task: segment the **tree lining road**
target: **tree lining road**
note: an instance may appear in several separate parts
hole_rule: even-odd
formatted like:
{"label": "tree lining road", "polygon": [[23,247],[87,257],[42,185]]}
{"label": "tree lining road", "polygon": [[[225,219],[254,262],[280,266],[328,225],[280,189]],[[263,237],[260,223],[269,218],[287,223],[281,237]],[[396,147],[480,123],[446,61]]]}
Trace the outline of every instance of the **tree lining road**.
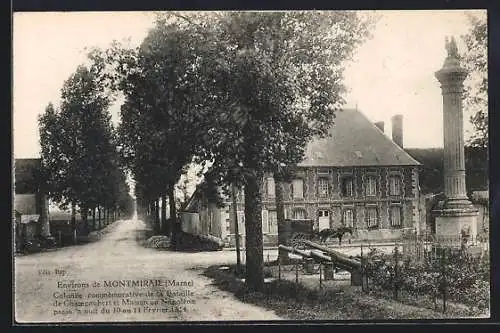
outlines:
{"label": "tree lining road", "polygon": [[[110,232],[102,236],[99,241],[81,246],[74,246],[53,251],[24,256],[15,257],[15,319],[19,322],[123,322],[146,321],[206,321],[229,320],[273,320],[281,319],[272,312],[237,300],[234,296],[211,285],[211,280],[201,274],[201,268],[216,264],[235,263],[235,252],[229,251],[186,253],[154,250],[142,247],[137,241],[144,233],[146,226],[143,221],[137,220],[118,221],[110,226]],[[94,293],[121,292],[149,294],[145,304],[158,301],[160,305],[140,306],[119,306],[122,310],[140,307],[141,313],[113,313],[112,298],[101,298],[98,306],[78,306],[80,302],[97,301],[87,297],[89,292]],[[106,288],[102,287],[103,282],[116,280],[125,280],[140,281],[145,280],[164,281],[162,286],[155,285]],[[146,309],[170,308],[167,304],[187,298],[195,304],[186,304],[187,312],[160,312]],[[177,291],[177,296],[166,293],[165,284],[172,280],[192,282],[192,286],[182,286],[172,287],[168,290]],[[88,283],[90,288],[62,288],[69,283]],[[194,295],[184,298],[178,296],[188,289]],[[128,298],[133,302],[144,301],[144,296]],[[94,281],[100,282],[101,287],[91,287]],[[65,302],[68,306],[55,305],[56,301]],[[110,313],[101,313],[103,307],[109,309]],[[83,295],[83,299],[74,298],[79,294]],[[164,297],[158,297],[158,292],[162,292]]]}

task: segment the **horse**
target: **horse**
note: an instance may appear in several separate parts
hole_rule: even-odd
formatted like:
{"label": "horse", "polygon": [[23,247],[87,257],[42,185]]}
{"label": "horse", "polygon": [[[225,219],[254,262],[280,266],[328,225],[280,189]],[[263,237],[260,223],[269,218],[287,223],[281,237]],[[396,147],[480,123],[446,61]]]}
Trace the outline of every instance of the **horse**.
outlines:
{"label": "horse", "polygon": [[324,243],[330,238],[338,238],[340,247],[343,236],[348,232],[351,236],[353,232],[353,231],[351,227],[340,226],[342,227],[335,229],[329,229],[331,228],[324,229],[316,233],[317,238],[319,238],[320,243]]}

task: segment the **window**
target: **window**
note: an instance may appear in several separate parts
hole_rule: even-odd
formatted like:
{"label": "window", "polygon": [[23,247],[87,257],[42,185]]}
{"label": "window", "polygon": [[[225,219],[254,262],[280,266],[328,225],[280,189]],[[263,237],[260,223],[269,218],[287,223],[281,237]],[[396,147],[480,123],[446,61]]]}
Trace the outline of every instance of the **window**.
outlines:
{"label": "window", "polygon": [[229,232],[230,232],[231,226],[231,220],[229,219],[224,220],[226,221],[226,231]]}
{"label": "window", "polygon": [[393,206],[391,207],[390,208],[390,222],[392,227],[399,227],[401,226],[402,218],[402,210],[400,206]]}
{"label": "window", "polygon": [[294,179],[292,182],[292,186],[293,198],[296,199],[302,199],[303,197],[303,180],[301,179]]}
{"label": "window", "polygon": [[302,220],[306,218],[305,210],[303,209],[295,209],[293,212],[293,219],[298,220]]}
{"label": "window", "polygon": [[391,176],[389,179],[389,191],[390,195],[400,195],[401,193],[401,178],[398,176]]}
{"label": "window", "polygon": [[319,210],[318,212],[318,216],[321,217],[329,217],[329,211],[327,210]]}
{"label": "window", "polygon": [[376,194],[377,188],[376,187],[377,180],[375,176],[368,176],[365,181],[365,195],[368,196],[375,196]]}
{"label": "window", "polygon": [[268,233],[269,231],[268,210],[262,210],[262,232],[264,233]]}
{"label": "window", "polygon": [[347,209],[345,210],[344,210],[342,218],[343,224],[346,227],[354,228],[354,213],[352,209]]}
{"label": "window", "polygon": [[318,179],[318,193],[319,197],[327,197],[329,192],[329,188],[328,179],[323,177]]}
{"label": "window", "polygon": [[353,196],[354,191],[353,188],[353,178],[351,177],[345,177],[342,179],[341,188],[342,196],[346,197],[350,197]]}
{"label": "window", "polygon": [[269,233],[274,234],[278,233],[277,232],[278,227],[277,226],[277,212],[274,210],[270,210],[268,213],[269,231]]}
{"label": "window", "polygon": [[275,197],[275,185],[274,178],[270,177],[268,178],[267,179],[267,191],[268,197],[273,198]]}
{"label": "window", "polygon": [[368,228],[372,228],[377,226],[378,224],[378,212],[376,207],[368,207],[366,210],[366,221]]}

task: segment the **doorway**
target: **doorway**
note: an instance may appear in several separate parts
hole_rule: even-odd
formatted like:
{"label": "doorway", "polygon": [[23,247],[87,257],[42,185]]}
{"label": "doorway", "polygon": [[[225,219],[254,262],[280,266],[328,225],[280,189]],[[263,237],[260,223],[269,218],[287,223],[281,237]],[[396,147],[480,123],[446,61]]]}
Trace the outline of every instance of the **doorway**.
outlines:
{"label": "doorway", "polygon": [[318,213],[319,231],[330,228],[330,211],[328,210],[319,210]]}

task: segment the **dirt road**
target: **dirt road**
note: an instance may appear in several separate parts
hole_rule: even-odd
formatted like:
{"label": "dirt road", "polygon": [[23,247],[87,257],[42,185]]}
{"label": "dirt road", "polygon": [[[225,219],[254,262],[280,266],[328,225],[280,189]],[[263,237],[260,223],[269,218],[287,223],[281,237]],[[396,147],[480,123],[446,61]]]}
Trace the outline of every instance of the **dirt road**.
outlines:
{"label": "dirt road", "polygon": [[230,263],[235,261],[233,251],[227,251],[192,253],[181,253],[144,248],[138,244],[137,239],[144,233],[145,225],[141,220],[117,221],[108,227],[111,231],[104,235],[98,242],[15,258],[15,319],[19,322],[89,322],[175,321],[254,320],[275,320],[280,318],[270,311],[238,301],[234,296],[211,285],[211,280],[201,275],[201,268],[218,263]]}

